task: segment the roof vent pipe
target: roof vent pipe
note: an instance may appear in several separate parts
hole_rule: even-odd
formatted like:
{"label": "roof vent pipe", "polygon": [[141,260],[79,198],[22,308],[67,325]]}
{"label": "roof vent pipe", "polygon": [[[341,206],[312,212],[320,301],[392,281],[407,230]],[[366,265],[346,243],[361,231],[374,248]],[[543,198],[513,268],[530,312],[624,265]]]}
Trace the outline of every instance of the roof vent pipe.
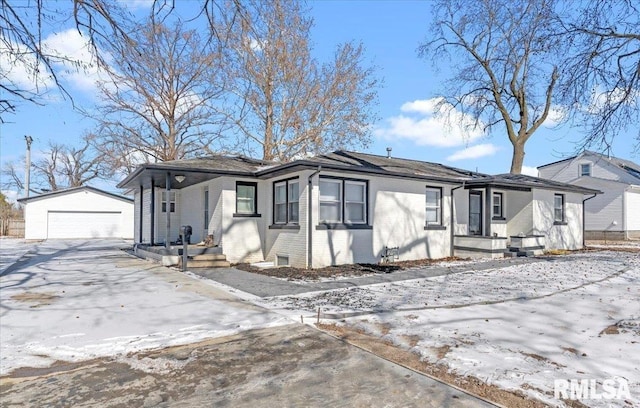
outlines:
{"label": "roof vent pipe", "polygon": [[391,153],[392,149],[391,147],[387,147],[386,149],[387,153],[387,158],[391,158]]}

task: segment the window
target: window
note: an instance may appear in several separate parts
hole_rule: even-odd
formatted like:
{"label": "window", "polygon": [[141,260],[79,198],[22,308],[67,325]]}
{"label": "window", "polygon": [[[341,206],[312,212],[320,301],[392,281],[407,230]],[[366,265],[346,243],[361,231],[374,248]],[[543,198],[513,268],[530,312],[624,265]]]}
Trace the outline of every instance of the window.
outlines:
{"label": "window", "polygon": [[345,181],[345,223],[364,224],[366,221],[366,183],[353,181]]}
{"label": "window", "polygon": [[492,215],[494,219],[504,219],[503,206],[503,193],[494,192],[493,195],[492,211]]}
{"label": "window", "polygon": [[236,214],[241,215],[257,215],[257,183],[253,182],[246,182],[238,181],[236,184]]}
{"label": "window", "polygon": [[441,188],[437,188],[427,187],[425,197],[426,195],[425,209],[426,207],[426,225],[442,225],[442,208],[441,204],[442,192]]}
{"label": "window", "polygon": [[209,218],[209,188],[205,186],[203,193],[203,203],[204,215],[203,213],[204,226],[205,234],[208,234]]}
{"label": "window", "polygon": [[585,163],[587,164],[580,164],[580,176],[591,176],[591,164],[589,163]]}
{"label": "window", "polygon": [[554,222],[558,224],[563,224],[565,221],[565,196],[562,194],[554,194]]}
{"label": "window", "polygon": [[337,223],[342,222],[342,190],[342,181],[336,180],[320,180],[319,185],[320,190],[319,221],[325,223]]}
{"label": "window", "polygon": [[[176,193],[174,192],[169,192],[170,213],[174,213],[175,211],[176,199]],[[167,212],[166,207],[167,209],[167,192],[163,190],[161,197],[162,200],[161,209],[162,212],[165,213]]]}
{"label": "window", "polygon": [[274,184],[274,224],[299,223],[299,182],[296,180],[287,180]]}
{"label": "window", "polygon": [[319,222],[323,224],[342,224],[350,226],[354,228],[365,228],[368,220],[367,214],[368,198],[368,185],[366,181],[322,177],[319,183],[320,194],[319,211]]}
{"label": "window", "polygon": [[276,266],[289,266],[289,256],[287,255],[281,255],[277,254],[276,257]]}

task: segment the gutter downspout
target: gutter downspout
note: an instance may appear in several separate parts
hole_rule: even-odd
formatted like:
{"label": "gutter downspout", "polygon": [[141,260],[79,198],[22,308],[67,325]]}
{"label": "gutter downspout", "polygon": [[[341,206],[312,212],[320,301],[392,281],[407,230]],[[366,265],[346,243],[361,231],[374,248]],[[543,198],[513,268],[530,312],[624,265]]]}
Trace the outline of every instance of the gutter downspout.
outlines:
{"label": "gutter downspout", "polygon": [[460,188],[464,188],[466,181],[463,181],[462,185],[456,187],[451,189],[450,192],[451,197],[450,202],[450,256],[453,257],[454,255],[454,226],[455,222],[454,217],[454,191]]}
{"label": "gutter downspout", "polygon": [[312,173],[308,176],[308,196],[307,219],[308,223],[307,228],[308,232],[307,241],[308,246],[307,251],[307,256],[306,269],[312,269],[312,253],[313,255],[312,246],[312,226],[312,206],[313,202],[312,193],[312,178],[319,174],[321,170],[321,166],[318,166],[317,170]]}
{"label": "gutter downspout", "polygon": [[585,202],[597,196],[597,193],[592,196],[582,200],[582,247],[585,248],[586,246],[585,232],[586,226],[585,213],[586,215],[585,206]]}

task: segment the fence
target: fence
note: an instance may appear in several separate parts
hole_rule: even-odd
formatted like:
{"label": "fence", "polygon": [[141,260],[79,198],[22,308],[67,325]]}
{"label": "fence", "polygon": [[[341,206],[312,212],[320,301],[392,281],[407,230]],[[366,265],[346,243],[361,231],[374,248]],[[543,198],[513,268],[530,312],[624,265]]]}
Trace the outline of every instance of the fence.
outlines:
{"label": "fence", "polygon": [[25,223],[24,219],[0,219],[0,236],[19,237],[24,237],[25,231]]}

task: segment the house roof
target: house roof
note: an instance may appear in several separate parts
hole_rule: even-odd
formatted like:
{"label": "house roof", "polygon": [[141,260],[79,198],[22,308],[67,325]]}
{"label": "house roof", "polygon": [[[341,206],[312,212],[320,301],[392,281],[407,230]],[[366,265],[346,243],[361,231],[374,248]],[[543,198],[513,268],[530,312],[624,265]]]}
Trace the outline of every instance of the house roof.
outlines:
{"label": "house roof", "polygon": [[301,167],[316,168],[320,166],[323,170],[335,170],[343,172],[365,173],[408,178],[454,182],[476,178],[488,177],[488,175],[452,167],[436,163],[368,154],[348,151],[337,151],[332,153],[295,161],[258,172],[259,175],[266,175],[294,167]]}
{"label": "house roof", "polygon": [[[133,189],[138,186],[150,187],[152,183],[157,187],[166,188],[167,173],[173,188],[182,188],[221,176],[231,176],[267,179],[302,169],[314,169],[331,170],[343,173],[368,174],[389,177],[395,177],[437,181],[445,183],[464,183],[472,187],[491,186],[512,189],[518,188],[528,190],[532,188],[542,188],[595,194],[598,190],[523,175],[503,174],[495,176],[452,167],[437,163],[375,155],[348,151],[337,151],[328,154],[297,160],[282,164],[238,156],[210,156],[200,158],[142,165],[120,183],[117,187]],[[181,183],[174,179],[182,174],[185,178]]]}
{"label": "house roof", "polygon": [[482,187],[487,186],[510,189],[522,189],[529,190],[532,188],[538,188],[572,192],[587,194],[602,194],[601,191],[584,187],[531,176],[522,174],[514,174],[506,173],[488,177],[484,179],[472,180],[466,183],[467,187]]}
{"label": "house roof", "polygon": [[565,159],[550,163],[544,165],[538,166],[538,169],[561,163],[571,161],[579,157],[582,157],[588,155],[592,156],[596,156],[597,158],[605,160],[611,164],[621,169],[630,175],[640,180],[640,165],[637,164],[629,160],[617,158],[618,157],[608,156],[597,152],[589,151],[585,151],[582,153]]}
{"label": "house roof", "polygon": [[131,202],[135,201],[132,198],[109,192],[94,187],[88,186],[82,186],[70,188],[57,190],[41,194],[35,196],[25,197],[16,200],[21,203],[26,203],[39,200],[50,198],[56,196],[64,195],[78,192],[83,191],[88,191],[124,201],[133,203]]}

